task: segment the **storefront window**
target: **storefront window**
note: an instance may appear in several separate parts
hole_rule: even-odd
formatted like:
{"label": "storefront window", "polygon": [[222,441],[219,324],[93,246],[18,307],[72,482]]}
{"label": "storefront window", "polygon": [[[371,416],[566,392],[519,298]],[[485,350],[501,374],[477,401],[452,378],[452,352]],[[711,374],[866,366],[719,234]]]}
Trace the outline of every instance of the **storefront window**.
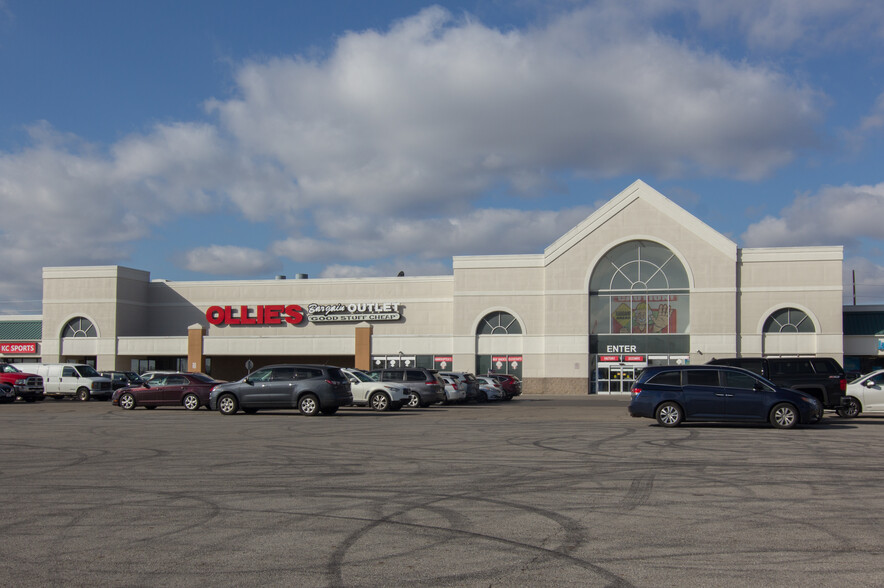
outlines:
{"label": "storefront window", "polygon": [[631,241],[615,247],[602,258],[594,270],[590,283],[590,303],[591,333],[603,335],[654,334],[683,334],[689,332],[689,285],[686,271],[680,261],[670,250],[656,243],[644,241]]}

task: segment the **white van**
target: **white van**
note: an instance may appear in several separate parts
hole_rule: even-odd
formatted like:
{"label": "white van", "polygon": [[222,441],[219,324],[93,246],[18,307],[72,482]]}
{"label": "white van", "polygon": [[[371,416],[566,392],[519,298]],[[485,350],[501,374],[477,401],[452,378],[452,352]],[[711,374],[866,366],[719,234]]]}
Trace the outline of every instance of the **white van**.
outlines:
{"label": "white van", "polygon": [[111,379],[102,376],[91,366],[84,364],[36,364],[24,363],[15,365],[20,369],[43,376],[44,396],[59,399],[65,397],[75,397],[82,401],[86,401],[93,397],[108,399],[112,394]]}

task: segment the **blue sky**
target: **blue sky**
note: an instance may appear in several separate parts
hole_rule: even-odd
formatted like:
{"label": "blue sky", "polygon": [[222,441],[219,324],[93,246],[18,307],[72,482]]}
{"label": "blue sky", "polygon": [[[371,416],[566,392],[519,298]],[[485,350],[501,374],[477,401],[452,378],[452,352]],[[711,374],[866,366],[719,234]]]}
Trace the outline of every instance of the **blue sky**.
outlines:
{"label": "blue sky", "polygon": [[404,2],[86,1],[0,0],[0,203],[5,213],[0,233],[5,271],[0,290],[0,313],[39,313],[43,266],[120,264],[150,271],[154,278],[197,280],[271,278],[278,274],[328,277],[448,274],[453,255],[537,253],[636,179],[640,178],[743,247],[833,245],[845,246],[845,300],[849,302],[851,273],[856,272],[858,304],[884,302],[884,3],[870,0],[667,0]]}

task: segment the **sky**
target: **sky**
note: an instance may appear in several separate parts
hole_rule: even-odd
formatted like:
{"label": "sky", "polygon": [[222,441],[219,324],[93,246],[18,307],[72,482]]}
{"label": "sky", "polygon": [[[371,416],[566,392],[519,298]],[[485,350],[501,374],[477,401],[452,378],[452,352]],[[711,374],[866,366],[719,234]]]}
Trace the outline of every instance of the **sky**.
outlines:
{"label": "sky", "polygon": [[301,273],[317,278],[452,274],[452,256],[538,253],[639,178],[742,247],[843,245],[845,302],[864,304],[884,303],[884,3],[877,0],[488,0],[453,1],[113,0],[0,0],[0,248],[4,269],[0,283],[0,314],[40,314],[43,266],[120,265],[149,271],[153,279],[194,280],[269,279]]}

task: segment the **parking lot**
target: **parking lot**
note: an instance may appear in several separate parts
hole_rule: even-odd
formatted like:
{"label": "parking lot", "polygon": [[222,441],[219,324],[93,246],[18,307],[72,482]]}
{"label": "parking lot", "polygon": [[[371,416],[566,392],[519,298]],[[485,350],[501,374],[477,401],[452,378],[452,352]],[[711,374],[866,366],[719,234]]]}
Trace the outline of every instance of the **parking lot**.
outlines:
{"label": "parking lot", "polygon": [[0,479],[3,491],[0,578],[3,585],[34,586],[159,585],[422,586],[880,586],[884,580],[884,458],[884,418],[841,419],[828,414],[823,424],[786,431],[756,425],[688,424],[670,430],[626,415],[627,398],[523,396],[507,403],[409,409],[387,414],[346,407],[335,416],[305,417],[288,410],[228,417],[202,410],[169,409],[124,411],[105,402],[50,401],[0,406]]}

